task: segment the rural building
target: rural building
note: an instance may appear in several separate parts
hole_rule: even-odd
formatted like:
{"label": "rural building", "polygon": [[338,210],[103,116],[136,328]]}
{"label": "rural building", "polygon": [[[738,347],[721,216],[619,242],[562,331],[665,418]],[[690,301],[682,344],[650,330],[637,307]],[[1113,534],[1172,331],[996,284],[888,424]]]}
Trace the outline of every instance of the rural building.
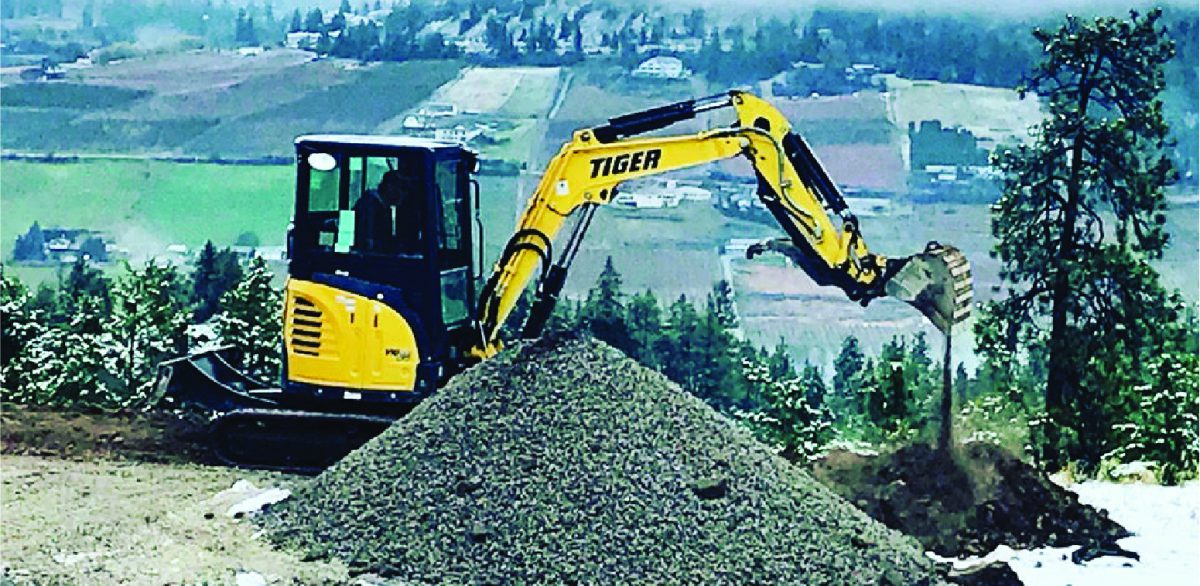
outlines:
{"label": "rural building", "polygon": [[287,32],[285,43],[289,48],[304,49],[315,47],[320,38],[320,33],[312,32]]}
{"label": "rural building", "polygon": [[466,144],[483,133],[483,130],[479,128],[468,128],[461,123],[450,128],[439,128],[434,131],[434,136],[435,140],[447,142],[456,142],[462,144]]}
{"label": "rural building", "polygon": [[612,202],[619,208],[644,209],[658,209],[678,207],[682,199],[680,196],[661,192],[629,192],[625,193],[620,193]]}
{"label": "rural building", "polygon": [[75,228],[41,228],[36,222],[26,233],[16,238],[13,249],[13,260],[19,262],[54,262],[67,264],[74,263],[79,257],[98,262],[108,262],[117,251],[109,236],[99,231]]}
{"label": "rural building", "polygon": [[418,112],[418,115],[429,118],[446,117],[451,117],[460,113],[456,105],[445,103],[436,103],[430,102],[422,106]]}
{"label": "rural building", "polygon": [[690,76],[690,71],[685,69],[681,60],[675,57],[665,56],[657,56],[643,61],[632,73],[632,77],[655,79],[685,79]]}
{"label": "rural building", "polygon": [[987,151],[980,147],[979,142],[973,133],[963,128],[944,128],[939,120],[926,120],[920,122],[919,127],[915,122],[910,122],[907,129],[910,146],[910,169],[914,171],[923,170],[930,166],[978,166],[987,165],[988,157]]}

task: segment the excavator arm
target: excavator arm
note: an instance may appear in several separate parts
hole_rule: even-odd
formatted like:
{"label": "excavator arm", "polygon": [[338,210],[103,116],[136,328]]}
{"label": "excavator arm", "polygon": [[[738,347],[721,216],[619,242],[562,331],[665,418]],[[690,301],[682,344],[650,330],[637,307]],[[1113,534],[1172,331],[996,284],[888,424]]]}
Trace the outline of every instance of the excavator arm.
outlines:
{"label": "excavator arm", "polygon": [[[769,250],[787,255],[819,284],[839,286],[851,299],[863,303],[891,293],[915,305],[943,330],[967,316],[970,298],[970,277],[965,258],[955,250],[932,243],[925,253],[901,259],[889,259],[870,252],[843,197],[807,145],[778,110],[750,93],[735,92],[682,102],[610,119],[605,125],[577,131],[550,162],[481,294],[477,313],[481,342],[471,353],[482,358],[499,351],[498,332],[531,278],[538,277],[538,291],[522,334],[534,338],[548,320],[597,207],[614,200],[619,183],[742,155],[752,163],[758,177],[758,195],[788,236],[751,247],[748,256]],[[690,135],[639,137],[706,112],[731,107],[738,115],[735,124]],[[567,218],[577,213],[581,215],[556,256],[554,243]]]}

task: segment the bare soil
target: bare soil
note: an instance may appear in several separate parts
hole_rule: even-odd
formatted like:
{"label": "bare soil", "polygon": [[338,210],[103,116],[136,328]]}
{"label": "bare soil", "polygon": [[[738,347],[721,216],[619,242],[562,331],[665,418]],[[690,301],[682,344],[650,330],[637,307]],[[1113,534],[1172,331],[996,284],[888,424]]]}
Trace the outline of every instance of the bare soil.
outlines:
{"label": "bare soil", "polygon": [[7,455],[37,456],[79,461],[99,459],[169,463],[217,464],[211,453],[207,437],[207,420],[197,416],[165,411],[108,413],[102,412],[54,411],[30,408],[22,405],[5,404],[0,407],[0,453]]}
{"label": "bare soil", "polygon": [[918,539],[928,549],[948,558],[986,555],[1001,544],[1017,549],[1082,545],[1085,552],[1118,549],[1113,542],[1132,534],[1105,513],[1080,502],[1076,494],[1052,482],[1045,474],[991,445],[973,443],[946,454],[926,445],[912,445],[882,456],[865,456],[843,451],[832,452],[812,468],[813,476],[877,520]]}

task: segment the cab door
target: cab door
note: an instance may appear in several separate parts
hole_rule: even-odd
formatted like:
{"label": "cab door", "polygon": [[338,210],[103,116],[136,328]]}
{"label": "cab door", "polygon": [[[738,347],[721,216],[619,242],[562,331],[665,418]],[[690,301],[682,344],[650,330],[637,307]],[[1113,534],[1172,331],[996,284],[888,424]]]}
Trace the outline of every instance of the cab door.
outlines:
{"label": "cab door", "polygon": [[473,233],[473,207],[469,197],[469,168],[472,162],[463,156],[436,159],[434,169],[434,199],[438,208],[438,224],[434,230],[437,242],[437,267],[439,276],[442,331],[445,332],[449,358],[453,362],[460,358],[458,353],[467,337],[475,334],[472,325],[473,309],[475,305],[473,276],[478,268],[473,266],[473,243],[481,236]]}

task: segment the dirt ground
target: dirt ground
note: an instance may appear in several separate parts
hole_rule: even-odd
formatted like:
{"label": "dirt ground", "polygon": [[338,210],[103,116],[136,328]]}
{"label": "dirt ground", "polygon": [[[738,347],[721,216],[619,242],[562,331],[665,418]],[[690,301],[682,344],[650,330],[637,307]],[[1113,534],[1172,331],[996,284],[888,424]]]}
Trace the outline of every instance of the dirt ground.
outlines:
{"label": "dirt ground", "polygon": [[132,413],[96,413],[37,410],[18,405],[0,404],[0,446],[4,455],[38,456],[80,461],[99,459],[169,463],[217,464],[210,452],[206,437],[206,421],[193,417],[184,417],[164,412]]}
{"label": "dirt ground", "polygon": [[4,454],[0,468],[0,516],[3,520],[0,538],[4,543],[0,582],[22,584],[129,584],[234,583],[239,573],[256,572],[272,584],[320,584],[345,583],[350,579],[344,566],[339,563],[302,561],[292,554],[277,551],[260,538],[250,521],[226,516],[230,499],[216,496],[242,478],[260,486],[289,486],[297,477],[193,464],[103,460],[81,461]]}
{"label": "dirt ground", "polygon": [[328,584],[348,581],[347,569],[336,563],[302,562],[293,555],[277,551],[259,538],[251,523],[225,515],[238,496],[218,494],[244,479],[259,487],[289,487],[305,477],[213,466],[204,438],[204,422],[163,413],[77,413],[31,410],[12,405],[0,407],[0,520],[0,544],[0,584],[124,584],[235,583],[238,572],[256,572],[273,584]]}

